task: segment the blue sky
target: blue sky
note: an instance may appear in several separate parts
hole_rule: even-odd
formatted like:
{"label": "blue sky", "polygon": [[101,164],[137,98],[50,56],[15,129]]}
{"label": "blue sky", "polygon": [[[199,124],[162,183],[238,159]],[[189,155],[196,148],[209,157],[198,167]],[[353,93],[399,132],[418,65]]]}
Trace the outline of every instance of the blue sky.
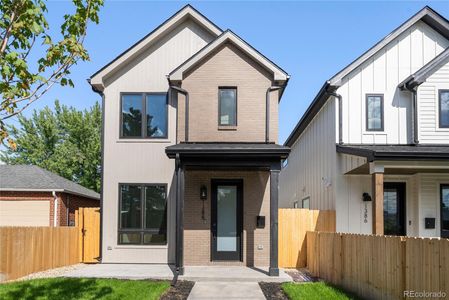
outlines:
{"label": "blue sky", "polygon": [[[78,108],[86,108],[100,100],[99,96],[91,91],[86,79],[96,71],[164,21],[187,3],[191,4],[216,24],[223,29],[231,29],[257,49],[284,69],[292,76],[282,99],[280,109],[280,126],[279,139],[281,143],[285,140],[324,82],[427,4],[449,19],[449,1],[383,1],[375,2],[357,1],[341,2],[333,1],[329,2],[319,1],[310,2],[298,1],[226,1],[162,1],[107,1],[100,14],[100,24],[90,26],[86,44],[92,61],[80,63],[71,70],[75,88],[65,87],[57,87],[33,105],[31,109],[53,104],[55,99]],[[51,26],[60,25],[64,14],[71,11],[72,6],[70,1],[49,1],[48,6],[48,20]],[[24,115],[29,115],[32,110],[27,110]]]}

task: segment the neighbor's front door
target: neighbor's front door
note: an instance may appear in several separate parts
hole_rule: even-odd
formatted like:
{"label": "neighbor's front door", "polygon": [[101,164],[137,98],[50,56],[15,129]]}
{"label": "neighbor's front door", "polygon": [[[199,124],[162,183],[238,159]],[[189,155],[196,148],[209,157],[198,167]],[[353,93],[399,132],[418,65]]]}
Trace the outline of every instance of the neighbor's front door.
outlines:
{"label": "neighbor's front door", "polygon": [[449,238],[449,184],[443,184],[440,186],[441,214],[441,237],[445,238]]}
{"label": "neighbor's front door", "polygon": [[212,217],[211,232],[212,237],[211,254],[211,260],[241,260],[241,247],[243,208],[242,203],[243,199],[243,185],[241,180],[212,180],[212,200],[211,213]]}
{"label": "neighbor's front door", "polygon": [[397,182],[393,183],[389,182],[384,184],[384,234],[387,235],[406,236],[405,223],[405,183],[401,182]]}

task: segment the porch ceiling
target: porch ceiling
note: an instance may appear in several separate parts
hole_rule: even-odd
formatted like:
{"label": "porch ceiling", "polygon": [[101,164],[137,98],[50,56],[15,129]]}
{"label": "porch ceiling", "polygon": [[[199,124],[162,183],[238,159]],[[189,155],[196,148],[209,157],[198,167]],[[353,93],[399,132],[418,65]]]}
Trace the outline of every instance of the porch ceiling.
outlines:
{"label": "porch ceiling", "polygon": [[[384,166],[384,174],[389,175],[411,175],[419,173],[447,174],[449,174],[449,161],[376,161],[375,164]],[[367,163],[346,173],[347,174],[352,175],[350,174],[366,175],[370,174],[369,163]]]}

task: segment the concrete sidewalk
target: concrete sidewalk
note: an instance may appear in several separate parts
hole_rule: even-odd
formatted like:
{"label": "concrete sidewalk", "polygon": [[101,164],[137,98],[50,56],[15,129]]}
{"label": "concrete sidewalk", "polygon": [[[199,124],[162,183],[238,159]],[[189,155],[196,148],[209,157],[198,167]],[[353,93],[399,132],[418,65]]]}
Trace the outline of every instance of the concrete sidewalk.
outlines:
{"label": "concrete sidewalk", "polygon": [[243,299],[261,300],[265,300],[265,297],[262,292],[257,282],[209,282],[199,281],[201,282],[196,282],[187,300],[222,299],[230,299],[234,300]]}

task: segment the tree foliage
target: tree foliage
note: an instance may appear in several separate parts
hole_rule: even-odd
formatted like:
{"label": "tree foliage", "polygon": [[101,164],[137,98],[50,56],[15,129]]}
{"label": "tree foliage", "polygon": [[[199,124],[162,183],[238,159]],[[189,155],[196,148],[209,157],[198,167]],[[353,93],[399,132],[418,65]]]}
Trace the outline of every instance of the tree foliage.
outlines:
{"label": "tree foliage", "polygon": [[[88,51],[83,46],[89,22],[99,23],[98,13],[100,8],[103,4],[103,0],[72,0],[74,7],[74,12],[63,16],[64,20],[60,28],[60,34],[51,36],[49,25],[45,17],[47,8],[44,0],[0,0],[0,115],[0,142],[9,141],[9,146],[15,147],[14,141],[10,138],[5,124],[6,120],[20,113],[32,103],[45,94],[55,84],[64,86],[68,85],[73,87],[73,83],[70,78],[70,68],[79,61],[85,61],[89,59]],[[32,52],[37,59],[32,61],[30,59]]]}
{"label": "tree foliage", "polygon": [[11,126],[7,128],[17,145],[17,149],[5,148],[0,155],[0,159],[9,164],[31,164],[39,166],[96,191],[100,190],[100,179],[101,155],[100,150],[101,110],[98,102],[88,110],[81,111],[62,105],[56,100],[54,110],[47,106],[39,111],[35,110],[29,118],[19,115],[18,119],[20,127]]}

